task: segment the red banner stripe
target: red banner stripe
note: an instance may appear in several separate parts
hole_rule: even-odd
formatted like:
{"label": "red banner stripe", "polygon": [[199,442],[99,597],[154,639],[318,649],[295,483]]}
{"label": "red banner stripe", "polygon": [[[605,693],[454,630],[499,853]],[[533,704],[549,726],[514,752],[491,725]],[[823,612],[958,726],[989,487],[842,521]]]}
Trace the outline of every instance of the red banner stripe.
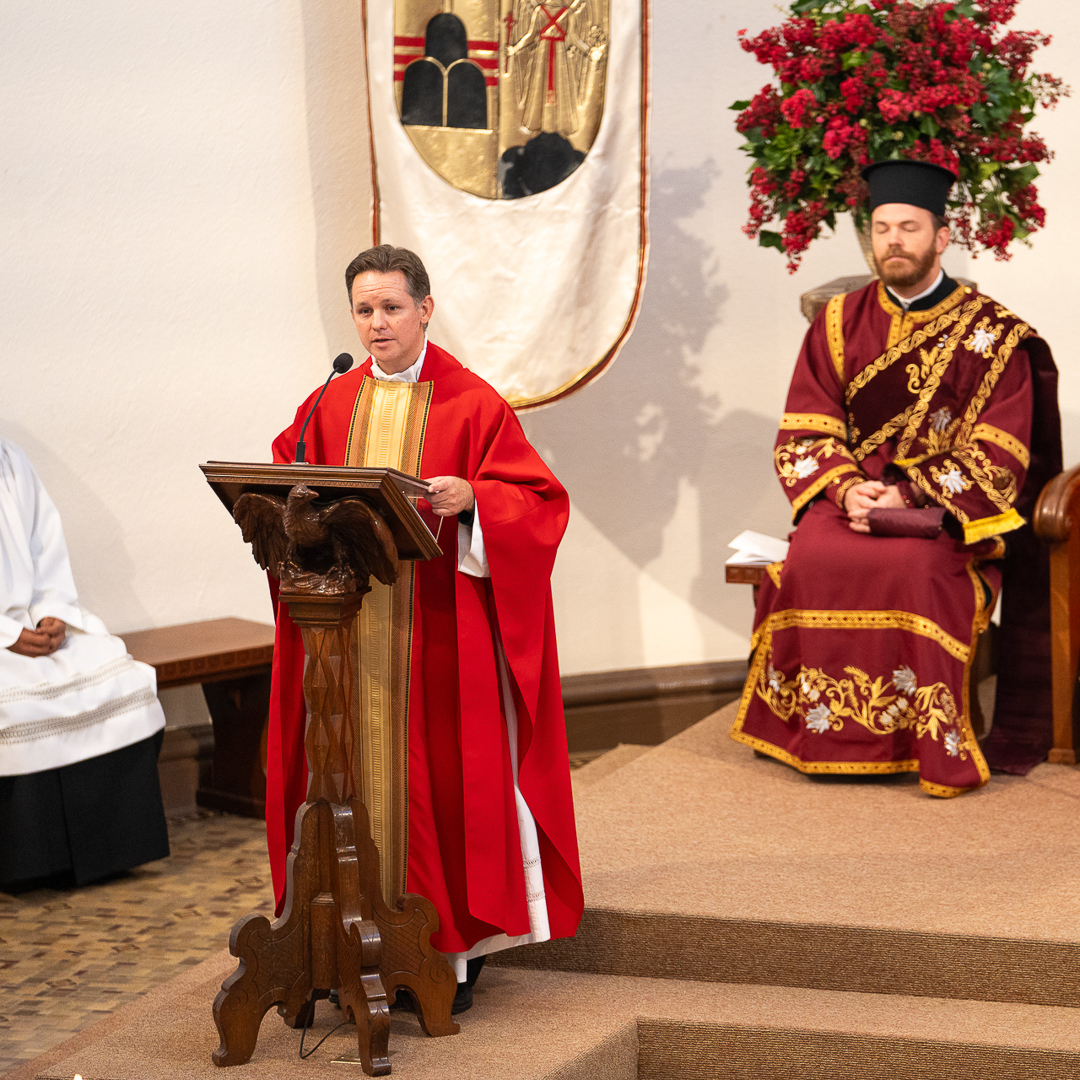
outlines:
{"label": "red banner stripe", "polygon": [[499,81],[497,77],[485,77],[485,82],[487,86],[498,86]]}
{"label": "red banner stripe", "polygon": [[467,44],[468,50],[485,50],[496,51],[499,47],[499,41],[494,41],[468,40]]}
{"label": "red banner stripe", "polygon": [[468,58],[482,68],[497,69],[500,62],[498,58],[469,57],[471,58]]}
{"label": "red banner stripe", "polygon": [[426,40],[422,37],[415,37],[395,36],[394,41],[395,46],[404,46],[419,47],[423,48]]}
{"label": "red banner stripe", "polygon": [[422,58],[422,54],[395,54],[394,61],[396,65],[407,65],[413,61]]}

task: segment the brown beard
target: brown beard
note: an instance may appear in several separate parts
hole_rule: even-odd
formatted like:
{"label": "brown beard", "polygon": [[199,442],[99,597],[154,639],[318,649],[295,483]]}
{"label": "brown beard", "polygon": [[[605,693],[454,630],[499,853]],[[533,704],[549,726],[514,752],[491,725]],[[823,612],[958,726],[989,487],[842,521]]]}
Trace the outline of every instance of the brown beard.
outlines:
{"label": "brown beard", "polygon": [[903,266],[884,269],[879,261],[874,257],[880,278],[888,286],[897,286],[903,288],[911,287],[925,278],[933,266],[936,256],[935,247],[932,243],[921,256],[899,252],[891,247],[886,253],[886,259],[895,254],[901,254],[904,260]]}

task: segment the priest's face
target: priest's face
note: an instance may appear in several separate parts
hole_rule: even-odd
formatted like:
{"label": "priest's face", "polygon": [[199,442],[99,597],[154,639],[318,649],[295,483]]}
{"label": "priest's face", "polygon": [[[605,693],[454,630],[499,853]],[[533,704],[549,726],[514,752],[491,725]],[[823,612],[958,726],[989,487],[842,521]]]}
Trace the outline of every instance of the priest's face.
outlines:
{"label": "priest's face", "polygon": [[875,207],[871,217],[873,254],[881,280],[903,298],[916,296],[932,285],[939,272],[941,255],[948,243],[949,233],[948,228],[937,228],[932,214],[926,209],[907,204],[891,203]]}
{"label": "priest's face", "polygon": [[387,375],[405,371],[416,361],[423,347],[425,326],[431,317],[434,305],[432,297],[428,296],[418,304],[409,292],[403,272],[382,273],[371,271],[360,274],[354,279],[351,290],[353,319],[364,347]]}

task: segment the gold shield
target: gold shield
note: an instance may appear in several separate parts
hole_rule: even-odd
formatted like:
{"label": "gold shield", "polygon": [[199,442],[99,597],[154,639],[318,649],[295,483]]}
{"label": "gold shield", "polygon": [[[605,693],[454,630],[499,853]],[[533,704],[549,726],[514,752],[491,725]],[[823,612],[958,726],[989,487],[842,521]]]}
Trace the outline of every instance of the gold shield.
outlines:
{"label": "gold shield", "polygon": [[559,184],[579,166],[595,140],[603,113],[610,24],[610,0],[395,0],[394,77],[398,115],[420,155],[439,175],[456,188],[487,199],[525,197]]}

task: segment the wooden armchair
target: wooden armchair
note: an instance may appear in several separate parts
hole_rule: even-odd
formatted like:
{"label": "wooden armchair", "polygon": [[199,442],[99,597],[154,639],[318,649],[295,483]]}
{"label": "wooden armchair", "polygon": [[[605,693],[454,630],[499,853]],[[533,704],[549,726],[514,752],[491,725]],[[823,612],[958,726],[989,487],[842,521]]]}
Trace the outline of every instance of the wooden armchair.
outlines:
{"label": "wooden armchair", "polygon": [[1047,760],[1053,763],[1075,765],[1077,736],[1075,717],[1078,660],[1080,656],[1080,464],[1057,475],[1042,489],[1034,514],[1034,532],[1050,546],[1051,646],[1053,710],[1053,745]]}

